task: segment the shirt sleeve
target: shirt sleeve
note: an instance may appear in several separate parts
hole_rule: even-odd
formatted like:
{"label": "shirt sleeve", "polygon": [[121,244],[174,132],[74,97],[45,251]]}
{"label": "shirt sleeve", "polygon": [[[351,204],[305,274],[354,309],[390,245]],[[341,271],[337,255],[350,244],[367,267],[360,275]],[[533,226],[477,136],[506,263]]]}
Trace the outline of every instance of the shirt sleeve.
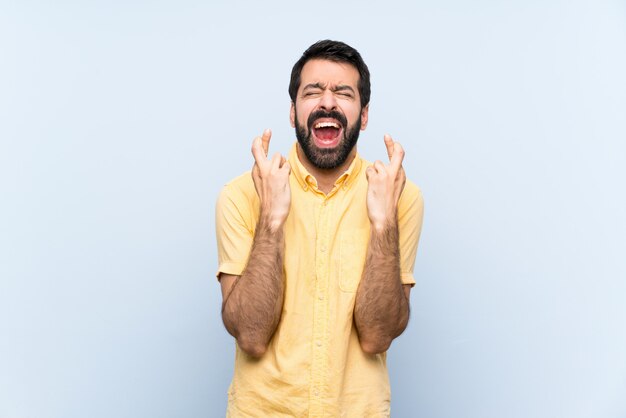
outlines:
{"label": "shirt sleeve", "polygon": [[254,228],[251,224],[251,206],[249,200],[244,192],[231,184],[227,184],[221,191],[216,204],[216,232],[218,256],[218,269],[216,275],[219,279],[220,273],[235,275],[241,275],[246,266],[254,236]]}
{"label": "shirt sleeve", "polygon": [[417,250],[422,226],[424,205],[421,191],[416,185],[409,181],[407,181],[400,200],[398,216],[400,252],[401,280],[403,284],[415,285],[415,280],[413,274]]}

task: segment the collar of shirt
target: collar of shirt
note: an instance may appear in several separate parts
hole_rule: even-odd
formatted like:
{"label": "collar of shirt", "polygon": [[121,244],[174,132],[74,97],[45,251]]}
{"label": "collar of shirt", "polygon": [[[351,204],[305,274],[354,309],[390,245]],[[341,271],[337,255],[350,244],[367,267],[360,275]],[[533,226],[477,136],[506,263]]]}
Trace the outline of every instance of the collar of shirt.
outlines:
{"label": "collar of shirt", "polygon": [[[292,172],[301,187],[306,191],[310,189],[315,192],[321,193],[317,186],[317,181],[313,175],[307,170],[301,162],[297,154],[297,141],[292,147],[289,153],[288,160],[291,166]],[[328,194],[334,194],[340,186],[347,190],[356,179],[364,163],[360,157],[358,151],[348,169],[335,181],[334,189]]]}

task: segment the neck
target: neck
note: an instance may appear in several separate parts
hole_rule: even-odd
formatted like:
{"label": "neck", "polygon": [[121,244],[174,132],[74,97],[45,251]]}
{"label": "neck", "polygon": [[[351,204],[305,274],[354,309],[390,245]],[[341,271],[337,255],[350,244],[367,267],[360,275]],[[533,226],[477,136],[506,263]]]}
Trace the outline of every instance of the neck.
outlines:
{"label": "neck", "polygon": [[313,165],[307,158],[301,148],[299,142],[297,145],[297,156],[302,164],[316,179],[318,187],[323,193],[328,194],[333,188],[336,181],[349,167],[356,155],[356,144],[352,149],[345,162],[339,166],[331,169],[322,169]]}

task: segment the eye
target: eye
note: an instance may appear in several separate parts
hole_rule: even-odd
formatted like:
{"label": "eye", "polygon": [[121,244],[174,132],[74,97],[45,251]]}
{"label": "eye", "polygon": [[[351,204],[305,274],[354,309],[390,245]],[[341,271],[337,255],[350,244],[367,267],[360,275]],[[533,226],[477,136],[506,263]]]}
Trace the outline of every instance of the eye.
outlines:
{"label": "eye", "polygon": [[303,93],[303,97],[312,97],[316,95],[319,95],[319,91],[307,91]]}
{"label": "eye", "polygon": [[352,99],[353,97],[353,93],[347,90],[340,90],[336,92],[336,94],[337,96],[344,99]]}

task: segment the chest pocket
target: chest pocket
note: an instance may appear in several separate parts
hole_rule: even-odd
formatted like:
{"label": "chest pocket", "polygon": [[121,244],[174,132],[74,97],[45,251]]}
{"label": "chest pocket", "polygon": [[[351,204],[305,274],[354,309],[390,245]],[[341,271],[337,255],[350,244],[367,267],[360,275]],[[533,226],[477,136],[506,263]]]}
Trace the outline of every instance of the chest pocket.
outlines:
{"label": "chest pocket", "polygon": [[353,229],[355,230],[343,231],[340,235],[340,257],[339,262],[340,266],[339,273],[339,286],[342,291],[349,292],[356,292],[362,276],[369,239],[369,234],[367,230],[363,229]]}

